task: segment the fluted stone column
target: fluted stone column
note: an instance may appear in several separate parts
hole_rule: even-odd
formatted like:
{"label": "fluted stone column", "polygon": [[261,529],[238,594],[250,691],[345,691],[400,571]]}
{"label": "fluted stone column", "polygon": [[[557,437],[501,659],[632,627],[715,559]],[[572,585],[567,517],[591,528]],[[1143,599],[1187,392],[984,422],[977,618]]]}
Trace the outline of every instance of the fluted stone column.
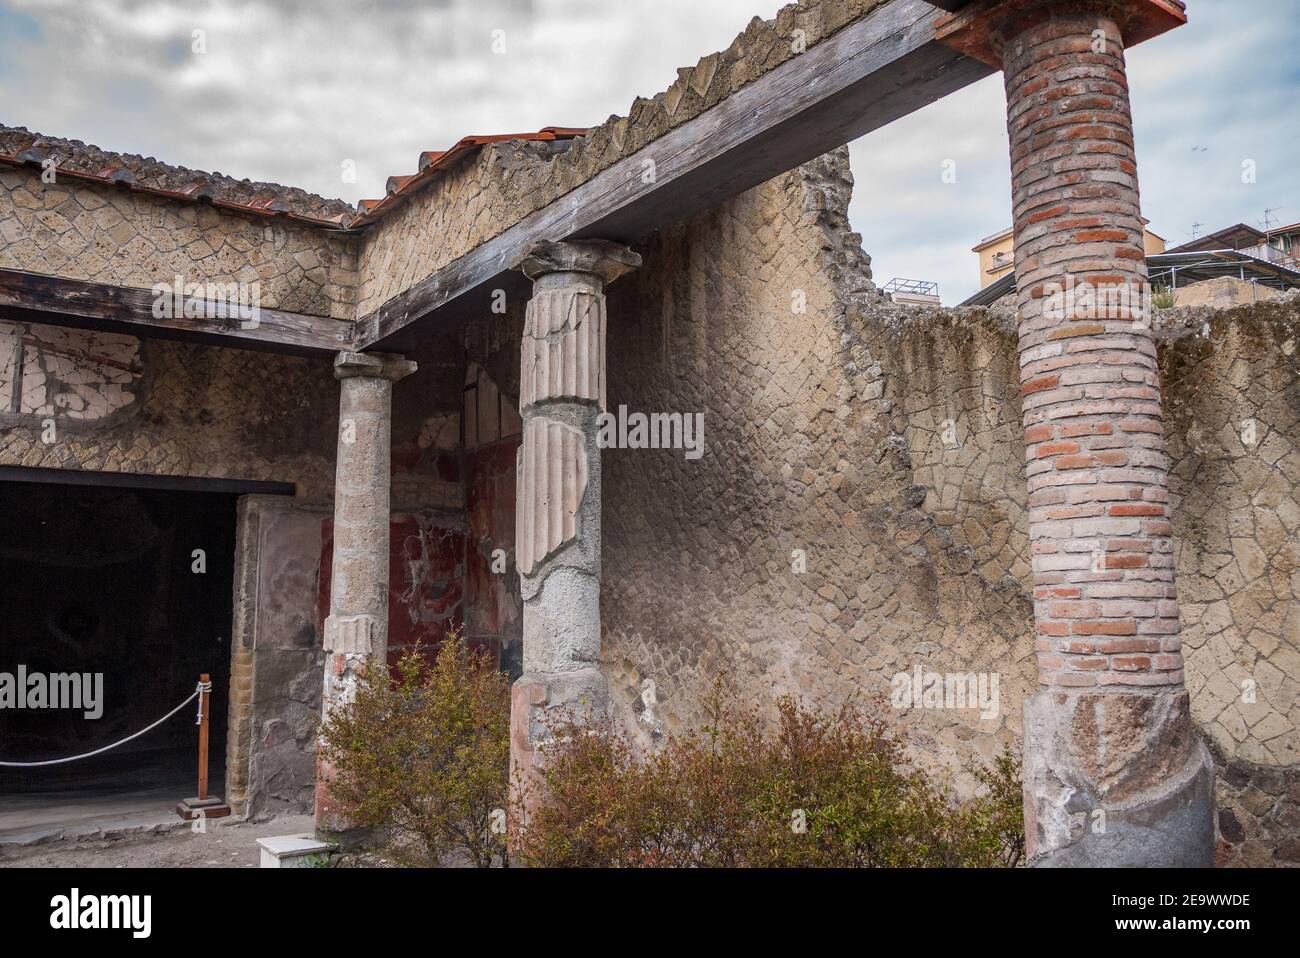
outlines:
{"label": "fluted stone column", "polygon": [[[324,646],[326,655],[322,711],[326,718],[337,705],[350,700],[368,659],[382,665],[387,659],[390,527],[391,396],[393,383],[416,371],[414,363],[392,354],[340,352],[334,362],[335,375],[341,384],[333,532],[330,613],[325,622]],[[328,833],[348,830],[347,817],[331,804],[328,787],[333,771],[318,759],[315,804],[316,830]]]}
{"label": "fluted stone column", "polygon": [[540,789],[538,746],[548,735],[548,716],[562,709],[578,721],[603,717],[608,703],[608,686],[600,669],[601,461],[597,440],[598,417],[606,408],[605,354],[606,316],[604,285],[640,265],[640,256],[626,248],[602,240],[535,244],[520,266],[534,284],[521,345],[520,411],[523,421],[523,440],[517,455],[516,557],[523,601],[523,672],[512,688],[511,778],[516,798],[525,797],[524,820]]}
{"label": "fluted stone column", "polygon": [[1025,705],[1025,819],[1029,860],[1036,865],[1199,866],[1212,864],[1214,841],[1213,765],[1193,729],[1184,685],[1162,402],[1148,291],[1133,134],[1124,57],[1125,38],[1141,39],[1181,21],[1181,8],[1162,0],[1003,0],[967,12],[967,39],[980,32],[1000,58],[1005,80],[1011,155],[1019,343],[1040,690]]}

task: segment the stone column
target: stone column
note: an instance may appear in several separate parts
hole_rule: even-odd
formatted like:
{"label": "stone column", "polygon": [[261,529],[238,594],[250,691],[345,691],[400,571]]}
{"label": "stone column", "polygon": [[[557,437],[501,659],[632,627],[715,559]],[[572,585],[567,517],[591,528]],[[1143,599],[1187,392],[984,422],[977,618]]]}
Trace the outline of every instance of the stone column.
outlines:
{"label": "stone column", "polygon": [[1160,383],[1148,304],[1144,244],[1124,54],[1125,38],[1150,36],[1154,17],[1169,17],[1168,0],[1010,0],[985,4],[971,16],[1000,58],[1005,80],[1011,153],[1019,348],[1029,499],[1039,690],[1025,708],[1025,819],[1030,862],[1040,865],[1204,866],[1212,863],[1214,840],[1213,769],[1208,752],[1193,731],[1184,684]]}
{"label": "stone column", "polygon": [[519,266],[535,285],[527,310],[521,349],[520,411],[523,421],[523,440],[517,455],[516,557],[523,601],[523,672],[512,688],[511,777],[517,799],[524,798],[524,820],[540,789],[538,744],[547,736],[547,717],[562,709],[578,721],[599,719],[607,713],[608,687],[600,668],[601,459],[597,441],[598,417],[606,408],[605,351],[606,317],[604,285],[640,265],[640,257],[628,248],[593,240],[535,244]]}
{"label": "stone column", "polygon": [[[382,666],[387,659],[390,507],[391,402],[392,384],[415,371],[415,363],[391,354],[342,352],[334,360],[335,377],[340,381],[340,403],[334,510],[330,613],[325,622],[324,646],[326,655],[322,711],[326,718],[334,707],[351,699],[368,659]],[[349,828],[345,815],[331,805],[328,790],[333,771],[318,759],[315,806],[317,832],[339,832]]]}

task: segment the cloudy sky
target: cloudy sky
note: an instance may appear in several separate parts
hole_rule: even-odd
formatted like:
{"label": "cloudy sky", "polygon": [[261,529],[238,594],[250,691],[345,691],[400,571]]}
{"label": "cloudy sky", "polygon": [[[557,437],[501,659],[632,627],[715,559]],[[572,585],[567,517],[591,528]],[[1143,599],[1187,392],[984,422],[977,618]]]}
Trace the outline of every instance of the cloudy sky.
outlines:
{"label": "cloudy sky", "polygon": [[[153,0],[0,0],[0,122],[242,178],[280,182],[347,200],[381,196],[387,175],[414,172],[419,151],[445,148],[467,133],[518,132],[553,125],[591,126],[670,85],[677,69],[728,45],[752,15],[773,16],[781,0],[218,0],[164,3]],[[1300,222],[1300,0],[1189,0],[1190,25],[1131,51],[1130,69],[1145,214],[1171,244],[1239,222],[1259,225],[1269,207],[1277,223]],[[996,75],[852,144],[852,163],[857,182],[851,215],[882,283],[895,276],[938,281],[945,304],[959,302],[978,287],[974,242],[1010,225],[1003,88]],[[956,163],[956,183],[943,182],[946,160]],[[1242,182],[1244,162],[1253,160],[1254,182]],[[356,167],[355,183],[343,180],[345,160]]]}

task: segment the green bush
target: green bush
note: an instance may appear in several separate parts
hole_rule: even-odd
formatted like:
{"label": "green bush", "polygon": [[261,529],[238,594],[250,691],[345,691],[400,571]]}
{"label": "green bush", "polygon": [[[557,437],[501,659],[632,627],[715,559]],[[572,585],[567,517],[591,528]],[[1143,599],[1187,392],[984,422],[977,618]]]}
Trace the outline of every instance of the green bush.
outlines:
{"label": "green bush", "polygon": [[1153,288],[1152,297],[1152,304],[1154,308],[1163,310],[1172,308],[1175,304],[1176,294],[1172,288],[1167,286],[1158,285]]}
{"label": "green bush", "polygon": [[545,783],[518,849],[530,865],[606,867],[668,866],[675,867],[783,866],[788,867],[1015,866],[1023,856],[1019,763],[1007,750],[990,766],[971,768],[983,787],[981,796],[958,805],[947,788],[907,764],[885,721],[861,707],[846,707],[830,717],[811,712],[789,697],[779,700],[777,726],[769,732],[756,711],[743,711],[728,703],[719,685],[708,700],[709,722],[700,732],[672,738],[656,753],[642,760],[624,735],[607,724],[591,728],[559,720],[544,756]]}
{"label": "green bush", "polygon": [[322,755],[336,770],[330,793],[357,825],[384,829],[391,838],[390,854],[407,864],[435,865],[466,861],[480,867],[508,863],[504,829],[508,790],[509,683],[488,654],[470,652],[459,634],[451,634],[438,651],[431,668],[421,648],[404,653],[394,670],[371,667],[353,702],[335,709],[322,728]]}
{"label": "green bush", "polygon": [[[779,700],[775,726],[732,704],[719,682],[705,702],[709,721],[697,732],[671,738],[657,752],[645,757],[610,723],[589,727],[559,718],[544,749],[544,780],[527,825],[518,836],[514,856],[534,865],[593,867],[786,867],[1015,866],[1023,857],[1019,762],[1006,750],[989,766],[970,767],[982,787],[980,796],[958,804],[945,784],[908,765],[880,710],[849,706],[830,716],[815,713],[788,697]],[[336,771],[331,793],[358,825],[386,829],[392,856],[405,864],[509,864],[501,810],[508,808],[509,698],[507,680],[485,655],[471,653],[458,635],[451,635],[431,666],[418,648],[404,655],[394,670],[374,669],[352,703],[336,709],[322,729],[322,754]]]}

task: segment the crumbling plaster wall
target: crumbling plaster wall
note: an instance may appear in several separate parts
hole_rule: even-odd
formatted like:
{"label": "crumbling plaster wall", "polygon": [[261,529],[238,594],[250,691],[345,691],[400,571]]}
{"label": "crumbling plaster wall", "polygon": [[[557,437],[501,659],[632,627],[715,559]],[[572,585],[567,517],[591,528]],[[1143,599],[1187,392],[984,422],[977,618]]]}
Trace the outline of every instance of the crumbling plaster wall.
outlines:
{"label": "crumbling plaster wall", "polygon": [[0,267],[113,285],[149,289],[156,283],[172,284],[179,274],[185,283],[259,283],[259,306],[349,320],[355,315],[357,237],[288,221],[259,219],[196,203],[188,203],[68,178],[45,184],[38,169],[0,168]]}
{"label": "crumbling plaster wall", "polygon": [[301,811],[311,807],[314,789],[316,729],[321,707],[324,657],[317,614],[321,526],[330,516],[329,506],[275,496],[247,495],[239,502],[231,665],[232,706],[228,719],[225,798],[236,814],[259,818],[284,810]]}
{"label": "crumbling plaster wall", "polygon": [[[1014,319],[1006,308],[950,310],[898,308],[870,289],[868,265],[845,218],[851,183],[844,151],[837,151],[656,237],[640,248],[646,265],[609,289],[609,400],[611,409],[704,414],[706,453],[693,463],[679,450],[610,449],[604,452],[603,659],[617,696],[638,716],[646,680],[655,684],[654,730],[671,731],[697,722],[703,693],[723,673],[744,698],[768,707],[778,693],[792,691],[827,709],[855,696],[888,695],[891,676],[915,669],[998,674],[999,713],[922,709],[896,715],[918,757],[950,768],[1019,740],[1022,698],[1035,683],[1023,441]],[[1300,512],[1298,508],[1300,375],[1295,357],[1300,303],[1295,298],[1228,311],[1174,310],[1157,321],[1168,422],[1187,674],[1196,720],[1220,756],[1220,799],[1229,858],[1262,863],[1300,860],[1300,765],[1296,759],[1300,670]],[[1240,441],[1246,419],[1256,420],[1254,447]],[[796,572],[794,550],[804,550],[808,571]],[[1242,697],[1243,682],[1253,682],[1254,702]]]}
{"label": "crumbling plaster wall", "polygon": [[[75,357],[63,376],[74,381],[99,362],[112,366],[127,360],[130,379],[117,387],[123,394],[108,414],[92,419],[76,418],[57,408],[52,415],[0,412],[0,464],[48,468],[293,482],[302,498],[325,501],[332,493],[334,448],[337,413],[337,387],[327,362],[17,323],[17,334],[26,340],[25,363],[32,369],[48,365],[52,349]],[[47,386],[59,396],[66,388],[56,379]]]}

